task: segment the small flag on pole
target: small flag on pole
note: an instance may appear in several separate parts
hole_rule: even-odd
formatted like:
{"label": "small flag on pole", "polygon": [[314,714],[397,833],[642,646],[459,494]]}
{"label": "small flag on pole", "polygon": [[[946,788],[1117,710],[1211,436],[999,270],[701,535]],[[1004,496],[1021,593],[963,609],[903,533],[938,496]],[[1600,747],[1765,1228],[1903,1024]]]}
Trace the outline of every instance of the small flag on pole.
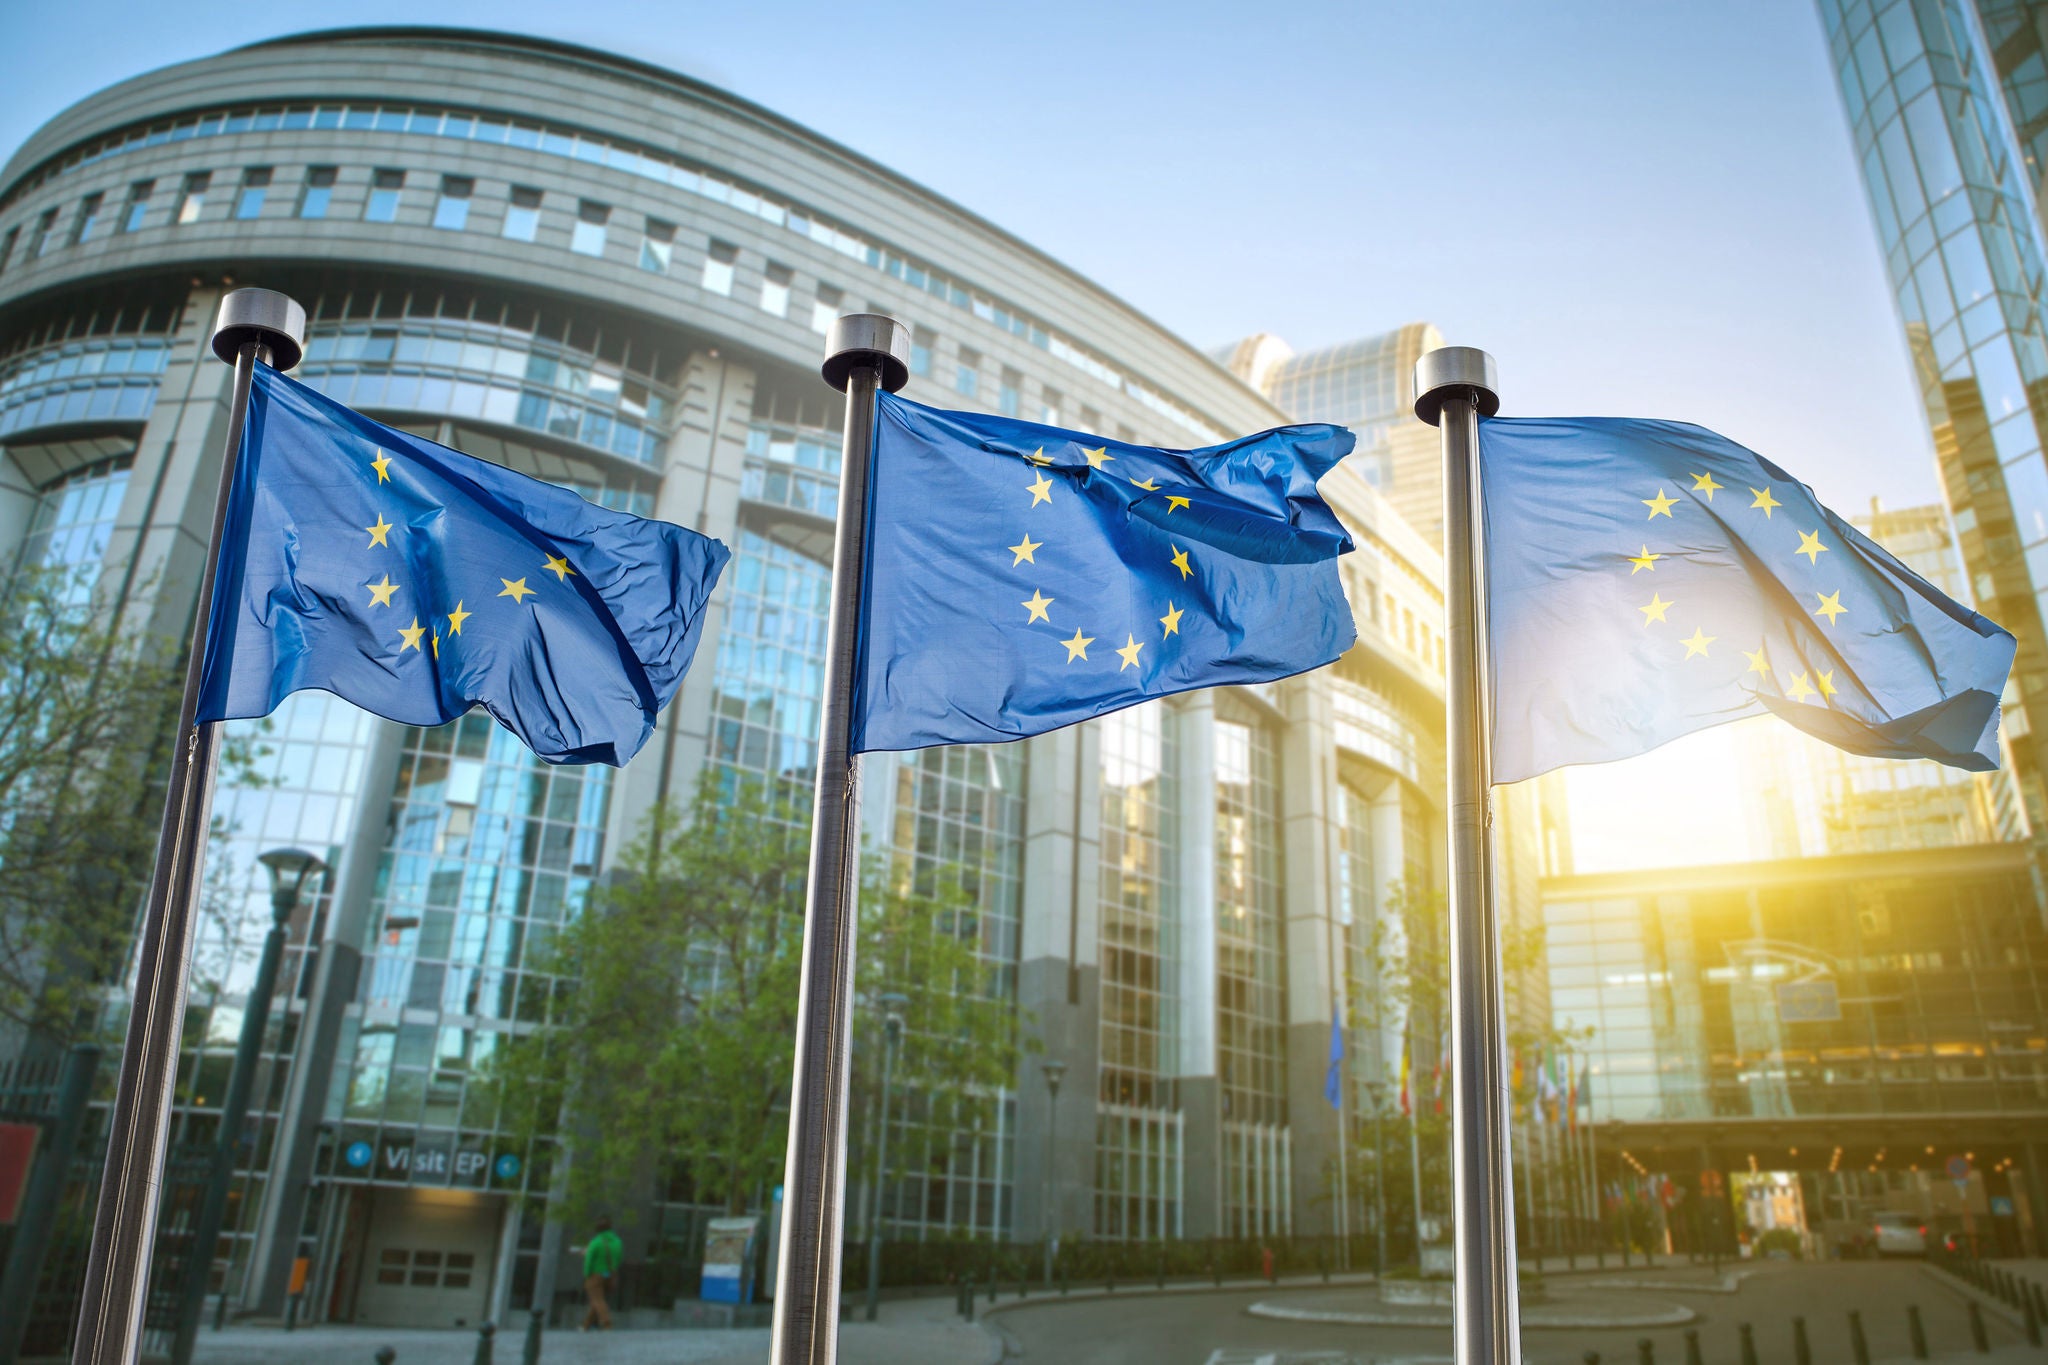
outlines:
{"label": "small flag on pole", "polygon": [[854,753],[1020,739],[1190,688],[1274,680],[1332,662],[1354,642],[1354,624],[1335,561],[1353,542],[1315,487],[1356,440],[1341,426],[1293,426],[1190,452],[1144,447],[997,416],[933,410],[884,392],[878,400],[867,577],[850,740]]}
{"label": "small flag on pole", "polygon": [[1399,1072],[1399,1106],[1401,1114],[1405,1117],[1413,1116],[1410,1082],[1412,1045],[1409,1035],[1404,1031]]}
{"label": "small flag on pole", "polygon": [[1345,1042],[1339,1018],[1333,1013],[1324,1093],[1327,1101],[1334,1110],[1342,1107],[1342,1065],[1345,1055]]}
{"label": "small flag on pole", "polygon": [[1700,426],[1651,419],[1494,419],[1480,424],[1490,653],[1493,673],[1493,781],[1513,783],[1565,765],[1628,758],[1696,730],[1767,711],[1840,748],[1874,757],[1927,758],[1974,772],[1997,767],[1999,701],[2016,648],[2012,634],[1948,597],[1818,502],[1811,490],[1768,460]]}
{"label": "small flag on pole", "polygon": [[402,724],[437,725],[481,705],[548,762],[624,764],[647,741],[658,710],[673,697],[695,652],[707,600],[729,556],[724,544],[677,526],[602,508],[569,491],[381,425],[259,364],[223,534],[198,712],[200,722],[268,715],[290,692],[320,688]]}

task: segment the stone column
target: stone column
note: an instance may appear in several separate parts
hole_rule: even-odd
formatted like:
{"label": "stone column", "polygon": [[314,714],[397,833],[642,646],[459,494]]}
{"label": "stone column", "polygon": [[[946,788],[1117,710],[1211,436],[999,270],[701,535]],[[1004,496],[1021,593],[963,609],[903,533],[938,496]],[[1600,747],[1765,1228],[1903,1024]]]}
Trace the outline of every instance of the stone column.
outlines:
{"label": "stone column", "polygon": [[1183,1232],[1190,1239],[1220,1236],[1224,1230],[1222,1107],[1218,1071],[1216,993],[1218,949],[1215,900],[1216,856],[1215,724],[1213,693],[1203,690],[1187,696],[1175,719],[1178,753],[1176,902],[1179,948],[1174,1000],[1178,1015],[1178,1086],[1183,1116]]}
{"label": "stone column", "polygon": [[1327,681],[1313,674],[1283,682],[1278,690],[1286,721],[1280,737],[1279,764],[1286,999],[1288,1116],[1292,1147],[1289,1174],[1293,1232],[1310,1236],[1332,1236],[1339,1228],[1341,1117],[1325,1097],[1332,1020],[1342,1001],[1338,958],[1342,947],[1335,916],[1335,746],[1333,704]]}

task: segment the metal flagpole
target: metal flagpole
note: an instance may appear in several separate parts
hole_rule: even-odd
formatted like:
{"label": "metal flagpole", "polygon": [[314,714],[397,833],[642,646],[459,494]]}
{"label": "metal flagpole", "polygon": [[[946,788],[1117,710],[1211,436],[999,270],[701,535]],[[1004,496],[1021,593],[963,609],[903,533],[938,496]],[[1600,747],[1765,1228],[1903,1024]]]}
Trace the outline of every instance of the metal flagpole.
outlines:
{"label": "metal flagpole", "polygon": [[836,1358],[842,1263],[843,1192],[852,1022],[856,904],[859,881],[859,761],[849,753],[850,713],[864,583],[876,394],[900,389],[909,378],[910,331],[892,319],[878,314],[848,314],[833,322],[821,371],[826,382],[847,395],[807,892],[805,929],[771,1357],[779,1365],[830,1365]]}
{"label": "metal flagpole", "polygon": [[1490,829],[1490,672],[1485,625],[1484,521],[1479,491],[1478,421],[1499,411],[1493,358],[1474,347],[1446,347],[1422,355],[1415,368],[1415,413],[1442,432],[1448,633],[1447,738],[1451,881],[1450,944],[1456,1283],[1453,1341],[1458,1365],[1521,1365],[1510,1162],[1508,1078],[1498,924],[1492,896]]}
{"label": "metal flagpole", "polygon": [[[256,364],[288,371],[302,356],[306,314],[296,301],[272,291],[244,287],[224,295],[210,343],[216,356],[234,366],[233,395],[206,557],[199,583],[165,812],[139,942],[137,977],[123,1050],[73,1356],[74,1365],[134,1365],[139,1353],[185,1007],[194,915],[210,821],[219,726],[194,724],[225,510],[233,482]],[[213,1247],[193,1247],[191,1256],[210,1259]]]}

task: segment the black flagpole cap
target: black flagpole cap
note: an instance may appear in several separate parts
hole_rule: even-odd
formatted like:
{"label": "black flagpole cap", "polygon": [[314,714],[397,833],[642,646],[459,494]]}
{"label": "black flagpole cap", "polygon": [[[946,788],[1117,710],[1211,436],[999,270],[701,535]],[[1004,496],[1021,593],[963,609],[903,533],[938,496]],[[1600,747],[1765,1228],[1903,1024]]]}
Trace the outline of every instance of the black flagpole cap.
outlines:
{"label": "black flagpole cap", "polygon": [[871,313],[852,313],[835,318],[829,333],[821,373],[826,382],[843,393],[847,388],[852,370],[858,367],[872,365],[881,368],[881,387],[891,393],[901,390],[908,381],[911,340],[910,328],[888,316]]}
{"label": "black flagpole cap", "polygon": [[270,349],[270,365],[279,372],[293,369],[303,356],[306,316],[302,305],[285,294],[261,288],[247,287],[233,290],[223,296],[211,340],[212,352],[225,363],[234,364],[242,347],[252,341]]}

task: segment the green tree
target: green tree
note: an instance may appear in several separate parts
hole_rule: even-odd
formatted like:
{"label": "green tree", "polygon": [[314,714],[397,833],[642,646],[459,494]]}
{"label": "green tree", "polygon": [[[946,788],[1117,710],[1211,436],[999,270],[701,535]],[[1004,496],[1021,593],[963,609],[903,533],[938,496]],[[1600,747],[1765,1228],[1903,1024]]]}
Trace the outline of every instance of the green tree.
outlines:
{"label": "green tree", "polygon": [[[485,1072],[507,1130],[530,1143],[556,1142],[567,1154],[563,1214],[574,1223],[600,1210],[655,1158],[687,1172],[701,1199],[739,1212],[779,1180],[782,1171],[801,961],[804,880],[809,841],[806,794],[709,772],[685,812],[657,806],[584,911],[550,942],[529,948],[529,961],[559,977],[548,1023],[498,1049]],[[953,1111],[988,1102],[1015,1071],[1017,1032],[1012,1008],[993,994],[990,971],[973,950],[979,923],[971,904],[949,887],[923,894],[873,864],[863,881],[856,989],[863,1015],[884,992],[908,997],[897,1077]]]}

